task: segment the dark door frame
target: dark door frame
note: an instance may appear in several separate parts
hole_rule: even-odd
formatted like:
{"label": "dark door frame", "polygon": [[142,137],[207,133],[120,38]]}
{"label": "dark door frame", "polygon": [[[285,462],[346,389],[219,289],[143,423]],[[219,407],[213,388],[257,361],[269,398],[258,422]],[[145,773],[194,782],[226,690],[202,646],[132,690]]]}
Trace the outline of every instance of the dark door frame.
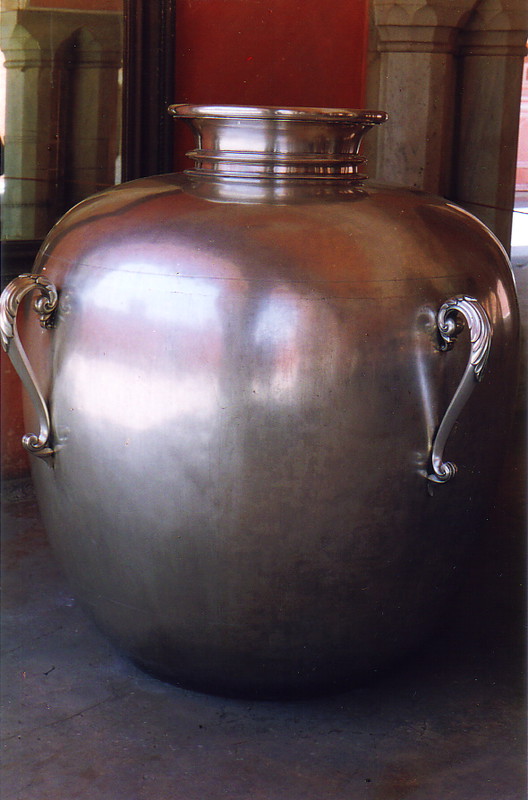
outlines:
{"label": "dark door frame", "polygon": [[123,147],[123,180],[130,180],[152,174],[159,174],[171,171],[173,167],[173,148],[172,121],[167,112],[167,106],[174,101],[175,0],[124,0],[124,42]]}

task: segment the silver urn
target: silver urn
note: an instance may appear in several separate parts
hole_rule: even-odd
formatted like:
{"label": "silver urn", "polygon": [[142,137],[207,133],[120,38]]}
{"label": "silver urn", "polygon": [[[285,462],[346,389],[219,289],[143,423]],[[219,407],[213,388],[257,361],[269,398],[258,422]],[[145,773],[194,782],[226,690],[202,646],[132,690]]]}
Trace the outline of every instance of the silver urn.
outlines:
{"label": "silver urn", "polygon": [[[495,483],[515,386],[519,318],[509,261],[497,240],[478,220],[448,201],[417,191],[368,184],[361,172],[360,139],[369,128],[386,120],[382,112],[310,108],[267,108],[176,105],[170,111],[191,125],[197,138],[192,170],[137,180],[101,193],[74,206],[48,234],[31,273],[15,279],[2,294],[1,337],[28,390],[25,446],[33,455],[33,474],[43,518],[53,546],[79,600],[118,647],[148,671],[189,688],[241,696],[276,697],[344,688],[381,670],[415,648],[435,624],[478,539],[479,526]],[[32,293],[36,312],[25,314],[23,347],[17,332],[17,308]]]}

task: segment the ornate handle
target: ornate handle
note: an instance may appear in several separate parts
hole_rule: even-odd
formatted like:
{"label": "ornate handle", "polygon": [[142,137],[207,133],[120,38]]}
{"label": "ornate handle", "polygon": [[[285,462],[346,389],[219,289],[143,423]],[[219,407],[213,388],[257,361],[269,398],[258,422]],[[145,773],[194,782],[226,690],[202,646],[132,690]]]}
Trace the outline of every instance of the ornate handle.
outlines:
{"label": "ornate handle", "polygon": [[40,434],[30,433],[23,436],[22,443],[26,450],[33,455],[46,459],[52,457],[54,452],[50,442],[51,430],[50,417],[47,405],[37,385],[35,376],[19,338],[16,322],[16,318],[19,306],[23,298],[35,289],[39,289],[39,296],[34,300],[33,308],[39,316],[42,327],[47,328],[53,327],[53,315],[58,303],[58,293],[53,283],[43,276],[28,274],[22,274],[9,283],[0,296],[0,333],[2,346],[20,377],[38,414]]}
{"label": "ornate handle", "polygon": [[490,351],[492,334],[490,321],[484,309],[476,299],[466,296],[458,296],[447,301],[440,307],[436,320],[440,337],[439,348],[444,351],[451,349],[463,327],[458,315],[463,315],[468,326],[471,346],[468,363],[460,383],[442,420],[434,439],[431,454],[432,473],[427,476],[430,481],[437,483],[445,483],[455,475],[457,468],[453,462],[443,462],[443,453],[447,440],[460,413],[470,396],[477,382],[482,380]]}

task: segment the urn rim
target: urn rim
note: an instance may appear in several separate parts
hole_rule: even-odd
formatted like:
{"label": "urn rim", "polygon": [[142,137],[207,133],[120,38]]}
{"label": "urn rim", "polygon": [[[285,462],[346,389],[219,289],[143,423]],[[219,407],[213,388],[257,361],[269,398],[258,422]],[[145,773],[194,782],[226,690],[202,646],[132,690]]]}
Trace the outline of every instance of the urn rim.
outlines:
{"label": "urn rim", "polygon": [[221,105],[215,104],[209,105],[177,103],[168,107],[169,114],[178,118],[242,119],[255,120],[310,121],[353,123],[360,123],[372,125],[381,124],[387,120],[388,115],[385,111],[366,109],[312,107],[296,106],[289,107],[281,106],[267,106]]}

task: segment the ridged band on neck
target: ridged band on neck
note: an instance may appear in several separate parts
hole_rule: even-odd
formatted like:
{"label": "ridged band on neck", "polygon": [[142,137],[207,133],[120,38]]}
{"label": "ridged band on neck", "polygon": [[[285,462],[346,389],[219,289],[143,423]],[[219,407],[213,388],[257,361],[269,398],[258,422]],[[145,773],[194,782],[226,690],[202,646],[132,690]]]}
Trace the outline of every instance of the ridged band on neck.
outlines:
{"label": "ridged band on neck", "polygon": [[187,173],[233,178],[343,178],[360,182],[366,177],[358,171],[366,159],[358,153],[361,138],[372,126],[384,122],[387,116],[384,112],[340,109],[218,106],[173,105],[169,109],[171,114],[188,122],[194,131],[198,147],[187,154],[195,161],[195,168]]}
{"label": "ridged band on neck", "polygon": [[187,155],[195,161],[195,169],[188,172],[207,173],[225,177],[325,177],[346,176],[361,179],[366,177],[358,172],[359,166],[365,162],[365,157],[357,155],[344,156],[324,155],[307,155],[307,156],[272,154],[267,155],[255,153],[229,151],[221,154],[201,149],[189,151]]}

